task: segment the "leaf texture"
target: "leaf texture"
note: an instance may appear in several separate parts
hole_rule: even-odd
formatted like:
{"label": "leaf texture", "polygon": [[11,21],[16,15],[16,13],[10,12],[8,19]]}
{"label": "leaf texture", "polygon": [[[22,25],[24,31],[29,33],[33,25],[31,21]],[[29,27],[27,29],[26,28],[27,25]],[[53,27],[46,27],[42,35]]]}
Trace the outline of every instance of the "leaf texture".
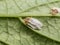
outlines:
{"label": "leaf texture", "polygon": [[[39,21],[43,23],[43,26],[41,30],[36,30],[30,29],[38,33],[39,34],[40,34],[47,37],[56,41],[59,41],[60,43],[60,24],[59,26],[60,22],[59,19],[60,21],[60,17],[34,17],[37,18],[39,20],[41,20]],[[20,19],[22,22],[21,18]],[[29,28],[29,27],[28,26],[28,28]]]}
{"label": "leaf texture", "polygon": [[[60,1],[59,0],[3,0],[3,1],[0,1],[0,13],[1,15],[0,15],[0,18],[2,16],[3,17],[3,16],[7,16],[8,17],[8,16],[12,16],[13,18],[14,16],[16,17],[16,16],[25,16],[26,14],[27,16],[42,16],[43,14],[44,16],[50,16],[51,15],[50,12],[52,7],[60,7],[59,5],[60,5]],[[46,10],[48,10],[46,11]],[[22,15],[21,15],[22,14]],[[31,15],[30,15],[31,14]],[[45,14],[45,15],[44,14]]]}
{"label": "leaf texture", "polygon": [[[7,43],[5,45],[56,45],[60,45],[60,43],[52,40],[41,35],[39,35],[33,31],[32,31],[21,23],[18,19],[14,18],[0,18],[0,41],[2,42],[4,42],[0,44],[3,45],[4,45],[3,43]],[[47,33],[48,33],[48,32],[47,31]]]}
{"label": "leaf texture", "polygon": [[[47,17],[52,15],[50,13],[52,7],[60,7],[59,4],[60,6],[60,1],[58,0],[0,0],[0,45],[60,45],[60,24],[59,26],[60,22],[60,17],[56,17],[52,16],[53,17]],[[18,18],[20,16],[37,16],[33,18],[36,18],[41,21],[44,25],[44,27],[39,31],[34,31],[33,31],[24,25],[22,23]],[[57,16],[60,16],[58,13]],[[37,32],[39,33],[37,34],[36,32]]]}

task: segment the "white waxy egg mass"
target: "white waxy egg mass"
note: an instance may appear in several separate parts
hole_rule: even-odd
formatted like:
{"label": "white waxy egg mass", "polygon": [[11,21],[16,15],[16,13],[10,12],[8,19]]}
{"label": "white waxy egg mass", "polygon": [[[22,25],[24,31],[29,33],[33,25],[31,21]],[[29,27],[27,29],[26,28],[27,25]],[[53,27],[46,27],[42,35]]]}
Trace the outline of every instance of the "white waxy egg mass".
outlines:
{"label": "white waxy egg mass", "polygon": [[[40,21],[34,18],[29,18],[27,25],[31,27],[33,29],[41,29],[41,28],[43,25]],[[27,16],[26,18],[28,18]]]}

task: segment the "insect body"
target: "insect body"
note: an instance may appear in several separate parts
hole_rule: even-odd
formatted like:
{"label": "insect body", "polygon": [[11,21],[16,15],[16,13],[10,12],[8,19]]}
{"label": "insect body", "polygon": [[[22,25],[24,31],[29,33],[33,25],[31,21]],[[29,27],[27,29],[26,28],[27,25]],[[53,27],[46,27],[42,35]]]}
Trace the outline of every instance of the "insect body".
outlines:
{"label": "insect body", "polygon": [[28,17],[27,17],[24,19],[25,23],[26,24],[32,28],[33,29],[41,29],[41,28],[43,25],[40,21],[34,18]]}
{"label": "insect body", "polygon": [[56,7],[53,7],[51,10],[51,14],[53,15],[57,15],[55,14],[60,13],[60,8]]}

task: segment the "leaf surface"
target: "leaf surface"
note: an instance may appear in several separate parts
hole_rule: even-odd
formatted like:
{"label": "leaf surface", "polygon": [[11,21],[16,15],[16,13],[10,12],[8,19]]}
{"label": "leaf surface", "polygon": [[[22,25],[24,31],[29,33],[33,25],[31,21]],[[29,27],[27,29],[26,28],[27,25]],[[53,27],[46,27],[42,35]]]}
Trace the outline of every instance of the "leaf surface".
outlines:
{"label": "leaf surface", "polygon": [[[60,45],[60,30],[59,32],[60,26],[59,25],[60,21],[60,17],[53,17],[55,16],[51,17],[43,17],[46,16],[51,16],[50,12],[52,7],[60,7],[59,4],[60,6],[60,1],[58,0],[0,0],[0,41],[0,45]],[[36,32],[40,33],[38,34],[34,31],[33,31],[21,23],[21,22],[18,18],[20,16],[42,16],[40,17],[34,17],[41,21],[44,25],[44,28],[43,26],[42,30]],[[57,16],[60,16],[58,13]],[[2,17],[7,17],[5,18],[1,18]],[[17,17],[17,18],[13,18],[13,17]],[[39,35],[40,34],[42,35]]]}
{"label": "leaf surface", "polygon": [[[60,7],[59,4],[60,6],[60,0],[4,0],[0,1],[0,17],[12,17],[25,16],[51,16],[50,12],[52,7]],[[59,16],[59,14],[56,15]]]}
{"label": "leaf surface", "polygon": [[0,18],[0,41],[2,42],[4,42],[0,45],[4,45],[3,43],[6,43],[5,45],[8,44],[9,45],[60,45],[60,43],[52,40],[43,36],[36,33],[30,29],[28,28],[19,21],[18,19],[14,18]]}

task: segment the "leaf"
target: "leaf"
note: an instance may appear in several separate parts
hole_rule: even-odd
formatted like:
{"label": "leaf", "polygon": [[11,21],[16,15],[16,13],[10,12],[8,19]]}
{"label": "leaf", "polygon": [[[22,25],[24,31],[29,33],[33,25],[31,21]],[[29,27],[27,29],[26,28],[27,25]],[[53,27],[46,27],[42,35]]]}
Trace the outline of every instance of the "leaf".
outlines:
{"label": "leaf", "polygon": [[[59,41],[60,43],[60,24],[59,26],[60,22],[60,17],[56,17],[52,16],[54,17],[34,17],[37,18],[39,21],[40,19],[43,24],[43,28],[40,30],[34,30],[27,26],[29,28],[35,32],[39,34],[47,37],[56,41]],[[19,18],[24,25],[25,25],[22,18]]]}
{"label": "leaf", "polygon": [[33,31],[30,31],[32,30],[28,28],[24,25],[16,18],[0,18],[0,41],[2,42],[4,42],[0,44],[3,45],[5,45],[3,43],[5,43],[9,45],[60,45],[60,42],[57,42],[47,38],[43,36],[39,35]]}
{"label": "leaf", "polygon": [[8,44],[2,41],[0,41],[0,45],[8,45]]}
{"label": "leaf", "polygon": [[[60,4],[60,1],[59,0],[3,0],[3,1],[0,1],[0,17],[6,17],[6,18],[0,18],[0,45],[60,45],[60,39],[58,40],[59,37],[57,38],[57,37],[54,37],[54,36],[58,36],[58,34],[59,32],[56,32],[57,30],[59,30],[58,28],[59,28],[59,18],[57,18],[58,23],[57,24],[58,26],[56,26],[56,23],[53,23],[53,22],[55,18],[53,18],[53,20],[51,20],[52,18],[49,17],[42,17],[41,19],[40,17],[38,18],[38,17],[36,17],[37,19],[41,20],[45,25],[44,28],[39,33],[41,32],[41,34],[44,34],[44,36],[41,35],[38,35],[36,32],[33,31],[25,26],[17,19],[19,16],[51,16],[51,14],[49,14],[50,12],[51,7],[56,6],[59,7]],[[57,27],[57,29],[55,28],[50,27],[51,24],[50,23],[53,23],[53,27],[56,26]],[[56,33],[56,35],[53,36],[53,34],[51,34],[51,33],[54,33],[55,34]],[[49,29],[48,29],[47,23],[49,25]],[[16,18],[13,18],[13,17],[16,17]],[[50,31],[53,31],[50,33]],[[59,16],[59,14],[57,16]],[[44,20],[42,20],[44,18]],[[50,22],[48,20],[50,20]],[[45,27],[47,28],[45,29]],[[44,36],[46,36],[45,38]],[[48,39],[47,37],[49,37]],[[46,10],[48,10],[46,11]],[[47,20],[47,19],[49,19]],[[48,31],[49,30],[49,32]],[[49,38],[51,38],[49,39]],[[55,38],[53,39],[53,38]],[[8,17],[8,18],[7,17]],[[10,17],[10,18],[9,18]],[[12,18],[11,17],[12,17]],[[47,20],[47,21],[46,20]],[[45,23],[46,23],[46,24]],[[46,33],[46,34],[45,34]],[[52,40],[51,39],[52,39]],[[54,41],[55,40],[55,41]]]}
{"label": "leaf", "polygon": [[[41,15],[46,16],[51,16],[50,11],[52,7],[60,7],[59,4],[60,6],[60,0],[4,0],[0,2],[0,17],[12,17],[25,16],[43,16]],[[56,15],[59,16],[59,14]],[[46,12],[46,10],[47,10],[47,11]]]}

